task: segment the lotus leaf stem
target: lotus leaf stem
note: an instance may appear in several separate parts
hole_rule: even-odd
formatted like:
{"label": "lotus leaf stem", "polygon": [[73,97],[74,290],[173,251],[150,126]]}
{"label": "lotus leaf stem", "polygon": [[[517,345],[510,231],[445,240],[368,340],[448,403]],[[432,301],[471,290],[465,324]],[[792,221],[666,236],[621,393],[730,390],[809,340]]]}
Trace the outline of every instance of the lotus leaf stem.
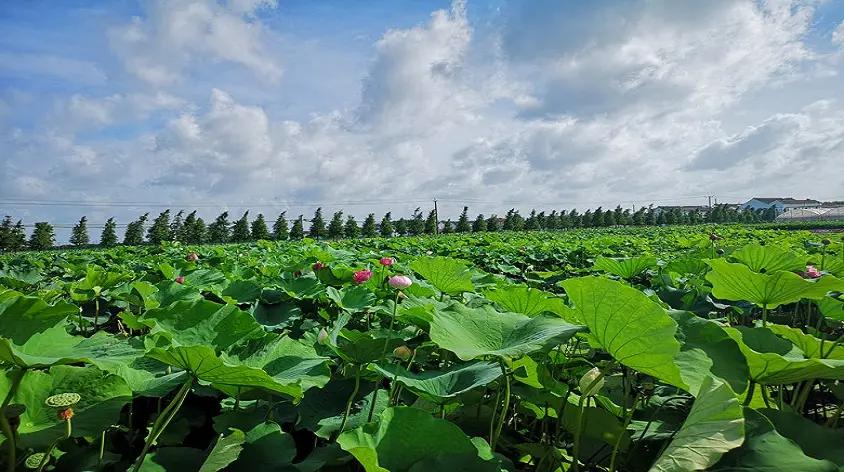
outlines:
{"label": "lotus leaf stem", "polygon": [[506,420],[507,414],[509,410],[511,391],[510,381],[506,366],[505,365],[503,360],[501,360],[500,365],[504,379],[505,390],[503,406],[501,411],[501,415],[498,421],[498,425],[491,445],[491,450],[494,451],[499,438],[503,429],[503,426]]}
{"label": "lotus leaf stem", "polygon": [[753,398],[755,392],[756,382],[752,380],[750,380],[749,385],[748,392],[745,399],[743,403],[744,406],[749,406]]}
{"label": "lotus leaf stem", "polygon": [[763,327],[767,327],[767,321],[768,311],[767,304],[763,304],[762,321],[762,325]]}
{"label": "lotus leaf stem", "polygon": [[496,398],[491,409],[491,414],[489,430],[490,430],[489,436],[490,436],[489,441],[491,445],[493,442],[495,427],[496,411],[497,413],[498,406],[500,399],[501,391],[497,389],[496,394]]}
{"label": "lotus leaf stem", "polygon": [[8,457],[9,461],[7,468],[8,472],[14,472],[16,463],[16,445],[15,434],[5,416],[6,409],[15,395],[26,372],[26,369],[19,369],[14,377],[9,391],[0,407],[0,429],[7,438]]}
{"label": "lotus leaf stem", "polygon": [[156,420],[149,435],[142,451],[136,462],[133,472],[139,471],[150,448],[155,442],[176,414],[180,408],[188,394],[195,378],[191,375],[179,391],[177,395],[174,399]]}
{"label": "lotus leaf stem", "polygon": [[70,417],[65,420],[66,424],[66,430],[65,435],[59,437],[54,440],[46,451],[42,460],[38,467],[37,472],[42,472],[45,467],[49,461],[52,452],[58,443],[60,441],[68,439],[72,436],[72,423]]}
{"label": "lotus leaf stem", "polygon": [[[399,298],[401,292],[397,290],[392,315],[390,321],[387,337],[379,361],[379,365],[383,364],[391,339],[392,333],[394,326]],[[373,417],[378,393],[381,381],[384,376],[379,375],[375,385],[375,389],[373,392],[373,396],[372,401],[366,422],[371,422]]]}
{"label": "lotus leaf stem", "polygon": [[[578,402],[579,415],[577,421],[577,426],[574,435],[574,440],[572,456],[572,472],[579,472],[580,468],[579,463],[579,454],[581,434],[583,423],[583,418],[585,415],[585,405],[586,401],[589,397],[582,394]],[[586,392],[590,392],[603,378],[609,370],[613,367],[614,363],[609,363],[599,374],[586,388]]]}
{"label": "lotus leaf stem", "polygon": [[637,394],[630,409],[629,414],[626,414],[625,420],[622,429],[615,442],[613,449],[609,468],[609,472],[615,472],[617,458],[620,447],[621,441],[627,428],[632,420],[633,415],[637,407],[640,400],[640,395]]}
{"label": "lotus leaf stem", "polygon": [[[356,372],[355,377],[355,385],[353,391],[349,397],[347,401],[343,419],[338,434],[344,433],[343,432],[347,423],[351,408],[355,398],[359,391],[360,383],[360,375],[362,368],[359,367]],[[377,390],[373,392],[373,399],[372,401],[374,405],[375,399],[375,395],[377,394]]]}

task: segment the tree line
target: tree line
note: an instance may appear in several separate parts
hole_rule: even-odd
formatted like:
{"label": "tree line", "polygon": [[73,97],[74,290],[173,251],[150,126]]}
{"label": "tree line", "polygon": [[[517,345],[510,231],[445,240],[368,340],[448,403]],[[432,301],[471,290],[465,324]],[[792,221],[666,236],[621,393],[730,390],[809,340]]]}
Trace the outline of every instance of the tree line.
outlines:
{"label": "tree line", "polygon": [[[171,210],[162,211],[148,226],[149,212],[128,224],[123,235],[122,244],[132,246],[173,241],[189,244],[205,244],[240,243],[261,240],[299,240],[306,236],[315,239],[345,239],[475,232],[562,230],[581,228],[626,226],[681,225],[736,222],[752,223],[772,221],[778,216],[774,207],[764,210],[739,210],[733,205],[719,204],[706,211],[685,211],[678,207],[642,207],[635,212],[618,206],[613,210],[600,208],[579,213],[577,209],[547,212],[532,210],[526,218],[517,209],[510,209],[504,216],[479,214],[473,220],[468,217],[468,207],[464,207],[457,221],[438,221],[436,211],[432,210],[425,215],[418,207],[411,217],[393,220],[391,212],[387,212],[377,224],[374,212],[369,214],[360,226],[352,215],[344,215],[343,211],[336,211],[327,223],[321,209],[317,208],[306,231],[303,215],[289,221],[285,212],[281,212],[270,227],[263,214],[259,214],[250,222],[248,209],[238,220],[230,221],[228,211],[223,212],[208,224],[193,211],[186,215],[183,210],[171,216]],[[0,250],[7,252],[25,250],[46,250],[55,246],[54,227],[47,222],[36,222],[28,240],[22,220],[13,225],[13,219],[7,215],[0,225]],[[104,225],[98,243],[93,243],[88,231],[87,217],[83,216],[71,231],[70,244],[76,247],[98,246],[107,248],[120,245],[115,218],[109,218]]]}

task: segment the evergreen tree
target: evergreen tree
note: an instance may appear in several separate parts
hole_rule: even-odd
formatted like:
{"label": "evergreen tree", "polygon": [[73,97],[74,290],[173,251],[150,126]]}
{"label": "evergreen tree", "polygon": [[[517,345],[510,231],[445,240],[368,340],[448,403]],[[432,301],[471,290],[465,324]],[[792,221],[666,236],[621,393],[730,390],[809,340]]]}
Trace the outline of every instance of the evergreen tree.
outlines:
{"label": "evergreen tree", "polygon": [[32,250],[44,250],[51,249],[55,244],[55,237],[53,227],[47,222],[37,222],[31,235],[28,246]]}
{"label": "evergreen tree", "polygon": [[604,212],[603,221],[603,226],[607,227],[611,227],[616,225],[616,221],[614,212],[610,211],[606,211]]}
{"label": "evergreen tree", "polygon": [[501,225],[496,214],[492,214],[486,221],[486,232],[496,232],[501,231]]}
{"label": "evergreen tree", "polygon": [[647,210],[645,214],[645,225],[651,226],[656,224],[656,217],[655,210],[652,205],[650,205]]}
{"label": "evergreen tree", "polygon": [[240,219],[235,222],[232,226],[231,240],[232,242],[241,243],[250,241],[251,238],[250,229],[248,218],[249,211],[247,210]]}
{"label": "evergreen tree", "polygon": [[74,246],[79,247],[88,245],[90,241],[87,229],[87,216],[82,216],[78,223],[73,227],[71,236],[69,242]]}
{"label": "evergreen tree", "polygon": [[623,225],[624,223],[624,209],[620,206],[622,205],[618,205],[613,211],[613,224],[618,225]]}
{"label": "evergreen tree", "polygon": [[569,227],[573,228],[577,228],[582,227],[583,222],[582,221],[582,217],[579,213],[575,207],[568,213],[568,220],[570,223]]}
{"label": "evergreen tree", "polygon": [[525,224],[524,229],[528,231],[535,231],[541,229],[538,223],[537,214],[536,210],[531,210],[529,217],[525,220]]}
{"label": "evergreen tree", "polygon": [[456,233],[467,233],[471,232],[471,225],[469,221],[468,214],[468,207],[464,206],[455,228]]}
{"label": "evergreen tree", "polygon": [[357,222],[352,215],[348,215],[344,228],[344,236],[348,239],[357,239],[360,234],[360,229]]}
{"label": "evergreen tree", "polygon": [[230,231],[228,217],[229,216],[228,211],[224,211],[207,227],[209,240],[213,243],[217,244],[230,242]]}
{"label": "evergreen tree", "polygon": [[544,211],[542,211],[538,213],[536,217],[539,228],[541,230],[549,229],[547,226],[547,221],[548,223],[547,217]]}
{"label": "evergreen tree", "polygon": [[251,239],[256,241],[259,240],[271,240],[271,234],[270,234],[263,214],[259,214],[256,218],[251,224]]}
{"label": "evergreen tree", "polygon": [[303,215],[299,215],[299,218],[295,220],[291,228],[290,233],[290,240],[301,240],[304,236],[303,219]]}
{"label": "evergreen tree", "polygon": [[326,237],[327,233],[326,227],[324,219],[322,215],[322,211],[321,207],[316,209],[313,219],[311,221],[311,225],[308,232],[308,237],[315,239],[322,239]]}
{"label": "evergreen tree", "polygon": [[177,235],[177,240],[183,242],[187,244],[198,244],[198,241],[194,240],[194,236],[195,228],[197,223],[196,210],[195,210],[188,214],[188,216],[184,220],[180,234]]}
{"label": "evergreen tree", "polygon": [[11,232],[11,234],[7,240],[7,250],[12,252],[25,250],[26,246],[26,232],[22,220],[18,220]]}
{"label": "evergreen tree", "polygon": [[128,224],[124,236],[123,245],[135,246],[141,245],[144,243],[143,236],[144,226],[150,214],[146,213],[139,218],[139,219]]}
{"label": "evergreen tree", "polygon": [[455,232],[453,224],[449,218],[443,225],[442,234],[451,234]]}
{"label": "evergreen tree", "polygon": [[406,236],[408,232],[408,223],[405,218],[401,218],[395,222],[394,227],[396,234],[400,236]]}
{"label": "evergreen tree", "polygon": [[762,217],[762,220],[768,222],[772,222],[776,219],[777,215],[778,217],[776,208],[772,206],[770,206],[764,210]]}
{"label": "evergreen tree", "polygon": [[438,234],[438,227],[437,216],[436,211],[432,209],[429,213],[425,221],[424,228],[424,234]]}
{"label": "evergreen tree", "polygon": [[102,231],[100,239],[99,246],[104,248],[108,248],[116,246],[118,242],[116,231],[116,224],[113,218],[109,218],[106,222]]}
{"label": "evergreen tree", "polygon": [[152,244],[159,244],[163,241],[167,241],[169,239],[170,229],[170,210],[168,209],[157,216],[148,230],[147,235],[148,241]]}
{"label": "evergreen tree", "polygon": [[592,216],[593,214],[591,210],[592,209],[587,209],[583,214],[581,217],[581,227],[588,228],[593,226],[592,220]]}
{"label": "evergreen tree", "polygon": [[7,214],[0,225],[0,251],[9,251],[11,246],[12,233],[14,228],[12,221],[12,217]]}
{"label": "evergreen tree", "polygon": [[515,209],[511,208],[506,214],[502,229],[505,231],[514,231],[514,221]]}
{"label": "evergreen tree", "polygon": [[367,217],[363,224],[362,230],[362,234],[364,238],[374,238],[378,236],[377,232],[375,219],[375,215],[371,212]]}
{"label": "evergreen tree", "polygon": [[632,219],[632,224],[636,226],[641,226],[645,225],[645,209],[646,208],[642,207],[634,213]]}
{"label": "evergreen tree", "polygon": [[421,208],[417,208],[414,212],[413,216],[408,225],[408,231],[410,235],[416,236],[425,233],[425,223],[423,214]]}
{"label": "evergreen tree", "polygon": [[382,219],[379,230],[382,237],[390,237],[394,234],[394,229],[392,225],[391,216],[391,212],[387,212]]}
{"label": "evergreen tree", "polygon": [[343,211],[338,211],[333,214],[333,217],[328,226],[327,233],[328,231],[328,237],[332,239],[342,239],[344,236],[344,230]]}
{"label": "evergreen tree", "polygon": [[622,213],[621,219],[619,220],[619,224],[623,225],[628,226],[631,224],[632,220],[632,214],[630,209],[624,209]]}
{"label": "evergreen tree", "polygon": [[571,219],[569,215],[566,210],[561,210],[557,220],[557,229],[568,229],[572,227]]}
{"label": "evergreen tree", "polygon": [[525,228],[525,224],[526,224],[525,220],[519,212],[515,211],[512,217],[512,223],[513,231],[523,231]]}
{"label": "evergreen tree", "polygon": [[661,211],[656,217],[655,221],[656,225],[661,226],[666,224],[666,213],[665,211]]}
{"label": "evergreen tree", "polygon": [[169,230],[168,240],[175,241],[184,242],[184,222],[183,218],[184,210],[180,210],[174,217],[172,222],[170,223]]}
{"label": "evergreen tree", "polygon": [[483,214],[479,214],[476,218],[472,224],[472,232],[476,233],[485,232],[487,231],[487,223]]}
{"label": "evergreen tree", "polygon": [[592,214],[590,220],[593,227],[601,227],[604,225],[603,210],[600,205]]}
{"label": "evergreen tree", "polygon": [[283,240],[287,240],[289,236],[288,226],[286,219],[286,211],[282,211],[279,215],[277,219],[273,225],[273,239],[277,241]]}
{"label": "evergreen tree", "polygon": [[206,223],[204,221],[201,217],[197,219],[192,232],[194,239],[195,237],[196,244],[203,244],[209,241],[209,235]]}

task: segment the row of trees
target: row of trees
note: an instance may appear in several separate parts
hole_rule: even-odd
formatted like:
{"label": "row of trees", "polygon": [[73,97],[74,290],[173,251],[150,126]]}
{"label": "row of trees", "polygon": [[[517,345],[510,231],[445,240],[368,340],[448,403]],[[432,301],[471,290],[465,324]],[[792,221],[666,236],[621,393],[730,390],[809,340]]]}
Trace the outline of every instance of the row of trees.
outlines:
{"label": "row of trees", "polygon": [[[513,208],[503,216],[478,214],[472,221],[468,215],[468,207],[464,207],[457,221],[438,222],[436,211],[432,210],[425,215],[418,207],[410,218],[393,220],[391,212],[387,212],[377,224],[375,214],[370,213],[360,226],[352,215],[344,215],[343,211],[335,212],[327,223],[320,207],[309,221],[309,228],[305,232],[303,215],[290,221],[285,212],[280,213],[270,228],[262,213],[250,222],[248,210],[236,221],[230,222],[228,212],[224,212],[209,224],[192,212],[186,215],[182,210],[172,216],[169,209],[159,214],[147,228],[148,213],[127,225],[121,242],[125,245],[159,244],[164,241],[177,241],[188,244],[249,242],[259,240],[295,240],[307,237],[318,239],[333,239],[367,237],[413,236],[422,234],[515,231],[558,230],[598,227],[665,225],[686,225],[708,223],[740,222],[751,223],[774,220],[777,211],[773,208],[763,211],[739,210],[729,205],[716,205],[704,214],[698,211],[685,211],[678,207],[643,207],[634,212],[619,206],[612,210],[605,210],[601,207],[580,214],[576,209],[546,212],[531,211],[526,218]],[[51,248],[56,244],[53,228],[48,222],[37,222],[28,241],[22,222],[13,225],[11,217],[7,216],[0,227],[0,249],[7,251],[18,251],[26,248],[40,250]],[[83,247],[92,245],[87,226],[87,218],[83,216],[73,228],[70,243],[74,246]],[[98,247],[112,247],[118,244],[117,225],[111,217],[103,226]]]}

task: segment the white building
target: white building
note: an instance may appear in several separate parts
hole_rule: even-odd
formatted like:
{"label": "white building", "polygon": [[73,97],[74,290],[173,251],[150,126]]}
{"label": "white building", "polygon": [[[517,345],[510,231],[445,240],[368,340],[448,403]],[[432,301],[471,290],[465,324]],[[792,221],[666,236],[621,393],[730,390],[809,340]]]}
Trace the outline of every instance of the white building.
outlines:
{"label": "white building", "polygon": [[776,208],[778,215],[787,210],[794,209],[802,209],[819,208],[822,206],[822,202],[810,199],[799,200],[789,197],[783,198],[754,198],[745,203],[741,204],[741,209],[763,210],[772,207]]}
{"label": "white building", "polygon": [[844,221],[844,207],[839,207],[835,208],[794,208],[786,210],[776,218],[776,222],[807,221]]}

